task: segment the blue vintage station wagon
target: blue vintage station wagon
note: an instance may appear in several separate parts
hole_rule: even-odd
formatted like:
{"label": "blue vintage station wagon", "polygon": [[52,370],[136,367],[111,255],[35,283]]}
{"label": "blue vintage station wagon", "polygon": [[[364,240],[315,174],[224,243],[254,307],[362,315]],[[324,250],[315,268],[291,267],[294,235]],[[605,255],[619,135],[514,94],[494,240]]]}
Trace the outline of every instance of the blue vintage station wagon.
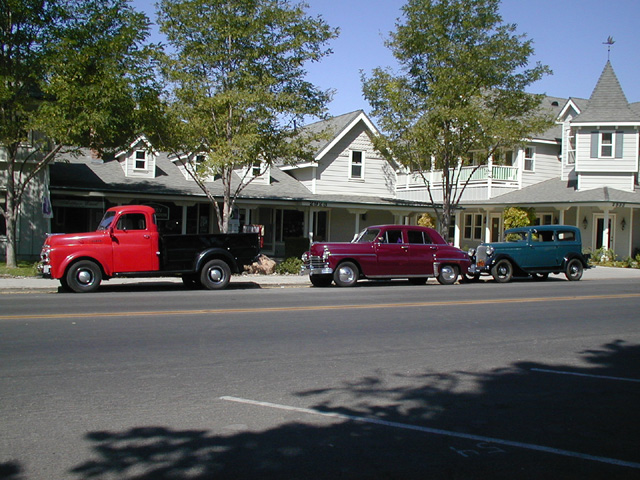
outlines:
{"label": "blue vintage station wagon", "polygon": [[546,280],[550,273],[558,274],[563,272],[569,281],[577,281],[581,279],[584,269],[590,268],[587,259],[582,252],[580,231],[577,227],[562,225],[546,225],[509,229],[504,232],[504,242],[482,244],[476,248],[469,251],[472,261],[467,278],[469,280],[478,280],[481,274],[492,275],[496,282],[503,283],[509,282],[513,277],[524,277],[531,276],[540,280]]}

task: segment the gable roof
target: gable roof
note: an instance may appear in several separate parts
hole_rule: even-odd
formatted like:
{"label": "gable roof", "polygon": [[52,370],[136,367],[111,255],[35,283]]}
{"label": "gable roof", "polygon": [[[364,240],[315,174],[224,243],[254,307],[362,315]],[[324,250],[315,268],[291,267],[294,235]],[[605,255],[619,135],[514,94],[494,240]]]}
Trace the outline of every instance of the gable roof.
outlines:
{"label": "gable roof", "polygon": [[572,123],[614,123],[618,124],[623,123],[640,123],[640,115],[631,108],[617,78],[610,61],[607,61],[603,71],[593,91],[586,108],[577,116],[573,119]]}
{"label": "gable roof", "polygon": [[314,157],[317,162],[320,159],[352,129],[358,122],[362,121],[374,136],[379,134],[378,130],[364,112],[362,109],[352,112],[341,115],[306,126],[305,129],[313,133],[323,133],[328,136],[328,140],[315,142],[314,147],[316,148]]}

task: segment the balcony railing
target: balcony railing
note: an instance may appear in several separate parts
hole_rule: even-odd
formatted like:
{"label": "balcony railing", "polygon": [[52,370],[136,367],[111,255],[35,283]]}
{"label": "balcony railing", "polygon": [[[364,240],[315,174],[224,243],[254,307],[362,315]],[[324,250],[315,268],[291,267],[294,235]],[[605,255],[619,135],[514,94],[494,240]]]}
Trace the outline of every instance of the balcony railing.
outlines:
{"label": "balcony railing", "polygon": [[[486,182],[490,177],[492,181],[508,183],[517,182],[518,176],[518,172],[517,167],[509,166],[494,165],[490,167],[486,164],[478,167],[472,166],[462,167],[459,172],[455,170],[449,172],[450,179],[453,181],[457,180],[461,183],[469,181],[469,183]],[[441,183],[443,180],[443,171],[434,172],[433,183]]]}

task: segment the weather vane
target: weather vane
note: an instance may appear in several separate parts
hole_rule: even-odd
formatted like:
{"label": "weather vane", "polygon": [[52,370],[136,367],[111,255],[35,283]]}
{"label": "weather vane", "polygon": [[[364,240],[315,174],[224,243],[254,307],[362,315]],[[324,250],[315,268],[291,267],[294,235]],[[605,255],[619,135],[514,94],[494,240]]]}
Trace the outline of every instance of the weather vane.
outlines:
{"label": "weather vane", "polygon": [[611,47],[615,42],[615,41],[612,36],[609,36],[605,42],[603,42],[603,44],[608,46],[607,49],[608,47],[607,53],[608,51],[607,58],[609,61],[610,57],[610,53]]}

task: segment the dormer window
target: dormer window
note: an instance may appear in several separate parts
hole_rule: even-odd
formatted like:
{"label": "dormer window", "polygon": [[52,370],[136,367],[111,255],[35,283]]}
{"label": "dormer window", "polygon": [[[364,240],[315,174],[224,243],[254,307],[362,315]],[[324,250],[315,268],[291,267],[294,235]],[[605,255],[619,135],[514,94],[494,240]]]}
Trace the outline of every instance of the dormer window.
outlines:
{"label": "dormer window", "polygon": [[200,154],[195,156],[195,161],[196,167],[197,167],[204,163],[206,158],[207,157],[203,154]]}
{"label": "dormer window", "polygon": [[257,177],[261,175],[262,171],[261,166],[261,162],[257,161],[253,163],[252,168],[252,175],[255,177]]}
{"label": "dormer window", "polygon": [[146,152],[144,151],[139,150],[135,152],[135,159],[134,168],[136,169],[143,170],[147,168],[147,163]]}

